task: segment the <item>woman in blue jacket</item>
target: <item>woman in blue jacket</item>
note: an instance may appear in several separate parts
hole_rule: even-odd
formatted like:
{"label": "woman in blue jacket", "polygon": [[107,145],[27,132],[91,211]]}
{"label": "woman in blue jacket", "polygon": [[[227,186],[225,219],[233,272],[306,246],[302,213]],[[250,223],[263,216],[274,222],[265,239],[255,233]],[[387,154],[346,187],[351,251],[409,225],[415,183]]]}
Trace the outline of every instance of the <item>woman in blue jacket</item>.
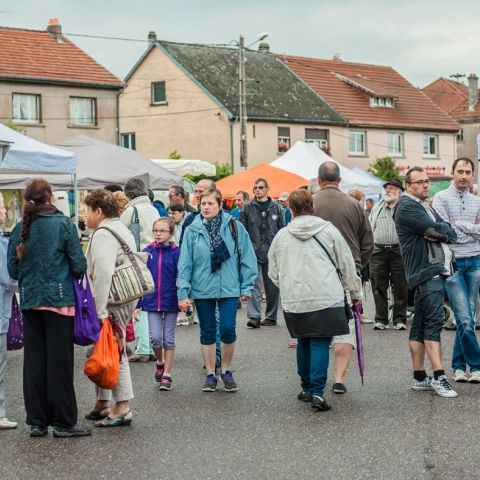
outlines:
{"label": "woman in blue jacket", "polygon": [[159,385],[159,390],[172,390],[172,379],[171,375],[175,346],[175,334],[178,309],[178,304],[176,286],[177,268],[180,250],[171,240],[175,230],[174,221],[168,217],[162,217],[153,223],[153,242],[142,250],[150,254],[147,266],[152,274],[155,284],[155,291],[139,300],[137,308],[148,313],[148,318],[151,343],[157,360],[156,365],[155,380]]}
{"label": "woman in blue jacket", "polygon": [[236,316],[239,296],[244,302],[250,297],[257,275],[257,260],[249,237],[243,225],[221,210],[222,200],[221,192],[217,188],[204,191],[200,198],[200,213],[185,231],[179,262],[177,285],[179,308],[185,311],[194,300],[199,318],[201,350],[207,374],[202,390],[206,392],[212,392],[216,390],[215,362],[216,358],[215,350],[216,328],[215,310],[218,305],[220,319],[220,332],[222,356],[221,365],[221,379],[227,392],[233,392],[238,390],[231,370],[236,338]]}

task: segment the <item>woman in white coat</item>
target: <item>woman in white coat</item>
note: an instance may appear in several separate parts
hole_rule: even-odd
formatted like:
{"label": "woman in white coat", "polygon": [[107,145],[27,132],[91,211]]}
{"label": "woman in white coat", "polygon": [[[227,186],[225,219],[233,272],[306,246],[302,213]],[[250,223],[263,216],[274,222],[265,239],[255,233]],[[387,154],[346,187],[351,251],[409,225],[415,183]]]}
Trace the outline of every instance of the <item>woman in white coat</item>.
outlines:
{"label": "woman in white coat", "polygon": [[298,396],[300,400],[311,403],[312,407],[320,411],[331,409],[324,397],[324,388],[326,383],[329,359],[329,348],[333,336],[349,333],[347,314],[345,313],[346,289],[354,301],[360,301],[362,297],[361,284],[350,249],[341,234],[331,223],[313,215],[313,200],[311,194],[305,190],[299,189],[290,194],[289,205],[294,218],[290,224],[278,232],[271,245],[268,256],[269,260],[269,276],[280,290],[285,319],[291,336],[298,339],[297,354],[297,364],[302,390]]}

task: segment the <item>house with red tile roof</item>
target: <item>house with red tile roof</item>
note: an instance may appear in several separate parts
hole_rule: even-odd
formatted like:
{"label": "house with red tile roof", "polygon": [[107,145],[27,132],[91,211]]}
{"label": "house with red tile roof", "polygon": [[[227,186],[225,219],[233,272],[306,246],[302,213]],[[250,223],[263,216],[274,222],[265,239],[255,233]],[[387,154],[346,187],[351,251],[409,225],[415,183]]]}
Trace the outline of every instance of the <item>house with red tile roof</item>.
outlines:
{"label": "house with red tile roof", "polygon": [[118,94],[123,87],[123,82],[101,65],[62,34],[62,27],[57,19],[51,19],[46,30],[32,30],[0,26],[0,122],[5,123],[12,122],[20,127],[30,136],[44,142],[52,144],[81,133],[109,142],[116,143],[116,137],[118,117]]}
{"label": "house with red tile roof", "polygon": [[422,91],[431,98],[434,102],[454,119],[460,126],[460,130],[457,136],[457,150],[458,156],[467,157],[477,159],[479,155],[477,144],[477,137],[480,133],[480,109],[478,83],[478,76],[471,73],[468,77],[468,86],[461,82],[457,82],[444,78],[440,78],[423,88]]}
{"label": "house with red tile roof", "polygon": [[443,174],[456,156],[456,135],[459,129],[458,123],[420,90],[416,88],[391,67],[348,62],[339,59],[327,60],[287,55],[279,55],[280,59],[301,79],[310,87],[347,121],[347,125],[340,134],[332,135],[330,141],[331,154],[336,159],[348,166],[366,168],[378,158],[389,156],[395,158],[402,169],[416,165],[427,167],[430,174]]}

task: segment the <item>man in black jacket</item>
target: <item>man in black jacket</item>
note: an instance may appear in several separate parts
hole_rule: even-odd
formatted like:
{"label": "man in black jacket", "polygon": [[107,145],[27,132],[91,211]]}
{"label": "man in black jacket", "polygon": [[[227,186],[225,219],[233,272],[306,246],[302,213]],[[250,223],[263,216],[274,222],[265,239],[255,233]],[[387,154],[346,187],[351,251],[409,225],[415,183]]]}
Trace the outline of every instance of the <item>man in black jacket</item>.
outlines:
{"label": "man in black jacket", "polygon": [[[405,176],[407,194],[402,197],[395,210],[394,217],[408,284],[415,294],[415,309],[409,339],[409,345],[412,358],[414,376],[411,386],[412,390],[435,390],[437,394],[443,397],[452,398],[458,396],[449,383],[441,362],[441,352],[440,335],[444,321],[445,278],[452,274],[452,254],[446,243],[454,242],[457,236],[454,230],[448,223],[443,221],[428,204],[430,180],[422,167],[412,167]],[[428,376],[425,370],[425,352],[429,358],[434,374],[434,379]]]}
{"label": "man in black jacket", "polygon": [[[277,325],[277,313],[279,302],[279,290],[268,277],[268,259],[267,254],[273,239],[278,231],[285,226],[285,221],[282,207],[268,196],[269,188],[267,180],[260,178],[255,181],[253,191],[255,198],[249,203],[244,206],[239,219],[248,231],[257,257],[259,275],[251,297],[247,305],[248,327],[253,328],[258,328],[262,325],[267,326]],[[267,304],[265,318],[261,322],[261,304],[262,300],[261,289],[261,277],[264,283]]]}

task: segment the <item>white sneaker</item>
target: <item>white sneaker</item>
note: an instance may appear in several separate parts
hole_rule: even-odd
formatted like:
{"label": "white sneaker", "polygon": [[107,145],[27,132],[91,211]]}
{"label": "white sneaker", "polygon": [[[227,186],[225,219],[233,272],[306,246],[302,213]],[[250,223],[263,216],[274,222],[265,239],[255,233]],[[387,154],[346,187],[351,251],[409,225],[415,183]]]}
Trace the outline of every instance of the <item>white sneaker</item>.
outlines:
{"label": "white sneaker", "polygon": [[0,429],[14,429],[17,427],[18,423],[13,421],[8,420],[6,417],[1,417],[0,420]]}
{"label": "white sneaker", "polygon": [[398,323],[393,327],[397,330],[406,330],[406,325],[404,323],[400,322]]}
{"label": "white sneaker", "polygon": [[411,388],[416,391],[422,391],[433,390],[432,382],[432,378],[428,376],[422,381],[419,381],[414,378],[411,383]]}
{"label": "white sneaker", "polygon": [[446,375],[441,375],[437,380],[433,379],[432,382],[432,386],[437,394],[442,397],[449,398],[454,398],[458,396],[457,392],[452,388],[447,379]]}
{"label": "white sneaker", "polygon": [[470,372],[470,378],[467,380],[471,383],[480,383],[480,371],[472,371],[474,372]]}
{"label": "white sneaker", "polygon": [[373,327],[374,330],[381,330],[388,329],[388,325],[384,325],[386,324],[380,322],[376,322]]}
{"label": "white sneaker", "polygon": [[[465,371],[461,370],[462,369],[458,369],[454,371],[453,380],[456,382],[467,382],[469,381]],[[478,372],[478,381],[480,381],[480,372]]]}

